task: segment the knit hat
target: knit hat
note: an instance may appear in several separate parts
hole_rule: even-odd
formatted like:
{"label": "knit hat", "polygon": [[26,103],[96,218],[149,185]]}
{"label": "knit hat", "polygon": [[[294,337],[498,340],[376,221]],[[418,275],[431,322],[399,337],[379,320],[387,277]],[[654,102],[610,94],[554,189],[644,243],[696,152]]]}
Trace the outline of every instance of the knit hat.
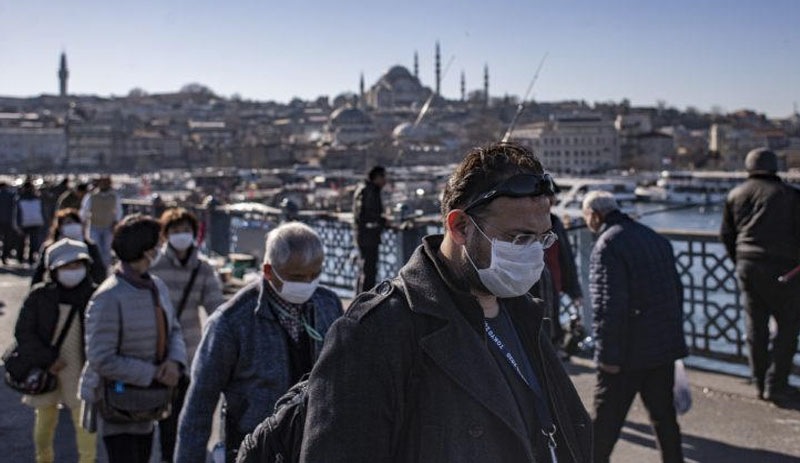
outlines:
{"label": "knit hat", "polygon": [[771,150],[764,148],[750,150],[745,159],[745,168],[749,173],[761,172],[775,174],[778,169],[778,162],[776,154]]}
{"label": "knit hat", "polygon": [[45,264],[48,269],[52,270],[67,264],[80,260],[93,261],[89,255],[87,246],[84,242],[67,238],[63,238],[47,248],[45,255]]}

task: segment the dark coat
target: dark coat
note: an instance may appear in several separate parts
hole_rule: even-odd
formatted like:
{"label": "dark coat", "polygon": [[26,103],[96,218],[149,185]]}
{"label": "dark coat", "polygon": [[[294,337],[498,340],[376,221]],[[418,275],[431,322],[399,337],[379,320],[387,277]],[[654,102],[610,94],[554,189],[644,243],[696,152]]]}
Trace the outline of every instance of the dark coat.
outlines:
{"label": "dark coat", "polygon": [[775,263],[785,263],[787,269],[797,264],[800,259],[800,191],[783,182],[777,176],[756,174],[730,192],[725,205],[720,235],[729,256],[735,262],[740,258],[755,260],[769,260]]}
{"label": "dark coat", "polygon": [[381,196],[381,189],[374,183],[368,180],[358,186],[354,194],[353,208],[355,239],[359,246],[378,246],[380,242],[381,233],[386,224],[385,218],[383,216],[383,208]]}
{"label": "dark coat", "polygon": [[[473,461],[507,463],[535,461],[533,445],[508,382],[491,354],[483,327],[483,312],[473,297],[448,283],[456,281],[435,256],[443,238],[435,236],[425,239],[393,284],[387,281],[357,298],[343,317],[334,324],[327,336],[320,359],[312,372],[309,384],[309,403],[301,462],[458,462]],[[561,462],[585,462],[591,459],[591,431],[590,420],[573,386],[546,335],[542,335],[542,308],[527,295],[502,301],[516,326],[529,357],[538,371],[558,428],[559,458]]]}
{"label": "dark coat", "polygon": [[[59,317],[59,306],[62,288],[55,282],[45,282],[34,286],[23,303],[15,328],[15,336],[19,351],[29,359],[30,364],[42,368],[48,368],[59,357],[59,351],[52,345]],[[77,303],[80,311],[72,323],[80,323],[82,338],[84,331],[84,316],[86,307],[95,287],[88,278],[73,290],[69,301]]]}
{"label": "dark coat", "polygon": [[601,363],[620,366],[624,370],[648,369],[667,364],[688,355],[682,328],[683,312],[683,290],[678,273],[671,243],[650,228],[635,221],[620,211],[614,211],[606,216],[599,237],[590,256],[590,290],[594,316],[596,343],[595,359]]}
{"label": "dark coat", "polygon": [[552,229],[558,237],[558,258],[560,274],[561,291],[567,294],[573,299],[582,298],[582,293],[580,283],[578,276],[574,254],[569,240],[569,236],[562,221],[561,221],[555,214],[551,214]]}

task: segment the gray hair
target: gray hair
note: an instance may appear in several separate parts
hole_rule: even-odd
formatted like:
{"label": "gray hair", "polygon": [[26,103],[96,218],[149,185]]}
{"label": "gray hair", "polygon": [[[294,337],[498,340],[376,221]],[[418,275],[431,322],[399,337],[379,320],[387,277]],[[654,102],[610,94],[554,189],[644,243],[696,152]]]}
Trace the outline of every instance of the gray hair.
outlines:
{"label": "gray hair", "polygon": [[288,222],[275,228],[268,233],[265,246],[264,264],[270,264],[274,266],[283,266],[289,261],[290,257],[299,255],[304,263],[309,263],[324,256],[324,252],[321,239],[317,232],[310,227],[300,222]]}
{"label": "gray hair", "polygon": [[599,190],[591,191],[584,197],[582,204],[582,210],[590,210],[598,213],[602,215],[605,215],[613,211],[619,210],[619,205],[611,192]]}

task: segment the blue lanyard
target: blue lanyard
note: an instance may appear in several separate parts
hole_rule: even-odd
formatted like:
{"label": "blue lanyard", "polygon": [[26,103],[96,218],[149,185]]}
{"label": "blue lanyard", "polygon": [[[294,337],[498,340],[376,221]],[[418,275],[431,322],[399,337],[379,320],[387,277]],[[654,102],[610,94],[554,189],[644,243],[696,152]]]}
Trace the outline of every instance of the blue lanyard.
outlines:
{"label": "blue lanyard", "polygon": [[542,425],[541,433],[546,437],[552,463],[558,463],[558,461],[555,450],[557,446],[555,439],[556,427],[547,409],[547,403],[545,399],[543,390],[539,393],[533,388],[528,380],[524,375],[521,370],[518,363],[512,354],[490,326],[486,320],[484,320],[484,327],[488,337],[494,342],[502,356],[506,359],[522,380],[535,395],[537,405],[535,408]]}

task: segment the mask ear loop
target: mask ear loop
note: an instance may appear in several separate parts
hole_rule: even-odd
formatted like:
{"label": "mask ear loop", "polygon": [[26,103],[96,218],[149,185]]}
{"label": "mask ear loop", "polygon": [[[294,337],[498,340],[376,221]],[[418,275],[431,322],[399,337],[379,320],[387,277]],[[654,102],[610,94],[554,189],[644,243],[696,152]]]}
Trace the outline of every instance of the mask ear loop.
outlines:
{"label": "mask ear loop", "polygon": [[[485,239],[489,241],[492,247],[492,253],[494,250],[494,240],[489,238],[478,225],[474,220],[472,216],[468,214],[466,214],[469,218],[472,223]],[[469,252],[467,248],[465,244],[464,248],[467,258],[477,273],[480,270],[475,263],[471,257]],[[490,265],[491,267],[491,260]]]}
{"label": "mask ear loop", "polygon": [[299,318],[290,313],[280,306],[276,305],[276,307],[281,314],[288,318],[300,323],[310,338],[315,341],[322,342],[324,338],[314,327],[309,324],[305,316],[303,314]]}

